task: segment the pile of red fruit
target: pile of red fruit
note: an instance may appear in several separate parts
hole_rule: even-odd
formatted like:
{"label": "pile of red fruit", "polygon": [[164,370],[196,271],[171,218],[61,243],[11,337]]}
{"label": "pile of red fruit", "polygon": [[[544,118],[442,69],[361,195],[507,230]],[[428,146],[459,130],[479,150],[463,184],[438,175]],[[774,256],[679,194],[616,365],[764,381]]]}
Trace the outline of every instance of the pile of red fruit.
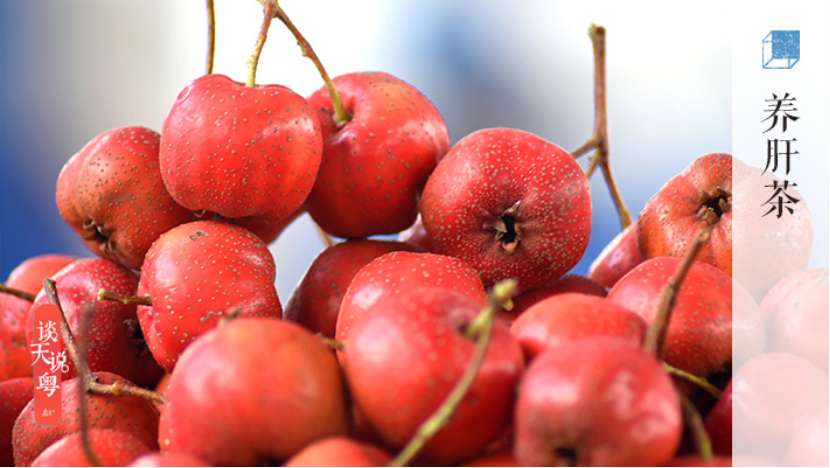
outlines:
{"label": "pile of red fruit", "polygon": [[[255,59],[247,85],[209,72],[181,91],[158,133],[143,127],[118,128],[98,135],[67,162],[56,184],[59,213],[99,258],[81,259],[49,254],[26,260],[10,275],[0,297],[0,464],[22,466],[84,465],[183,466],[284,464],[294,466],[466,465],[723,466],[745,463],[827,464],[828,270],[806,270],[814,232],[805,207],[788,219],[758,219],[733,232],[733,211],[738,202],[766,196],[756,172],[726,153],[701,156],[654,195],[637,218],[595,261],[587,278],[568,273],[584,255],[591,233],[592,203],[588,176],[572,154],[533,134],[509,128],[481,129],[452,145],[441,114],[424,95],[400,79],[379,71],[341,75],[306,99],[281,85],[254,85]],[[60,425],[36,424],[32,374],[33,310],[56,299],[43,289],[44,278],[53,278],[70,333],[83,349],[63,376]],[[276,263],[268,247],[292,221],[307,212],[325,235],[345,240],[322,251],[286,303],[276,295]],[[733,240],[766,249],[776,268],[733,268]],[[610,175],[603,117],[596,134],[578,153],[593,152],[592,163]],[[294,28],[279,7],[267,0],[262,42],[272,16]],[[397,241],[370,239],[407,230]],[[595,46],[603,40],[603,29],[592,27]]]}

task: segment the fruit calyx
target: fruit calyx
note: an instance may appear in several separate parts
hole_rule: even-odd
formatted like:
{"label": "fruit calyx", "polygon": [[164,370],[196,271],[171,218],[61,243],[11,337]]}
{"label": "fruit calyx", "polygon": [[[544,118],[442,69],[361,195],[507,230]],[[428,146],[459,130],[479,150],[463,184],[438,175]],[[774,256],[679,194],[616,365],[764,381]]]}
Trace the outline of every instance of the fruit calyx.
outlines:
{"label": "fruit calyx", "polygon": [[578,457],[576,448],[565,446],[555,448],[554,451],[559,458],[559,463],[557,463],[557,466],[568,467],[573,467],[577,466]]}
{"label": "fruit calyx", "polygon": [[114,251],[110,242],[111,232],[102,225],[96,224],[94,220],[90,219],[83,223],[83,229],[88,233],[82,237],[86,240],[96,240],[100,245],[99,247],[101,251],[107,255],[112,255]]}
{"label": "fruit calyx", "polygon": [[520,200],[506,210],[494,221],[489,225],[484,228],[495,230],[495,240],[500,242],[503,249],[510,255],[514,254],[516,249],[522,238],[522,229],[520,224],[516,222],[516,216],[519,206]]}
{"label": "fruit calyx", "polygon": [[699,217],[705,221],[710,225],[716,224],[724,214],[731,211],[731,194],[720,187],[718,187],[713,194],[705,193],[701,193],[701,206],[698,213]]}

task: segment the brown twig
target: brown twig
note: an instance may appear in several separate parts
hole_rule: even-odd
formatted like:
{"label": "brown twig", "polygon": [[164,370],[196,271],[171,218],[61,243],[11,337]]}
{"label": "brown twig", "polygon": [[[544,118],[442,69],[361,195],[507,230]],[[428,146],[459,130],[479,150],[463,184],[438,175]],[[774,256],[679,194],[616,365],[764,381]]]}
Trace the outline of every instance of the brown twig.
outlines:
{"label": "brown twig", "polygon": [[248,63],[249,67],[248,75],[246,85],[248,87],[255,87],[256,73],[261,53],[265,43],[270,25],[278,7],[277,0],[264,0],[264,12],[263,21],[252,56]]}
{"label": "brown twig", "polygon": [[216,24],[215,15],[214,0],[206,0],[208,25],[208,45],[206,67],[206,75],[210,75],[213,74],[215,54],[215,30]]}
{"label": "brown twig", "polygon": [[9,287],[4,284],[0,283],[0,293],[8,294],[30,302],[33,302],[36,296],[36,295],[25,291]]}
{"label": "brown twig", "polygon": [[[346,111],[339,92],[334,85],[330,77],[319,58],[314,51],[310,44],[291,21],[283,9],[278,7],[276,13],[276,17],[286,26],[296,39],[298,44],[301,48],[303,55],[311,60],[317,69],[326,86],[334,108],[334,122],[339,127],[350,121],[350,116]],[[257,1],[263,2],[263,0]]]}
{"label": "brown twig", "polygon": [[595,115],[594,130],[587,142],[572,152],[573,157],[577,158],[592,151],[591,162],[587,174],[590,179],[598,165],[602,171],[607,185],[620,217],[623,230],[632,223],[632,218],[613,177],[609,161],[609,143],[607,117],[606,77],[605,60],[605,28],[592,24],[589,33],[592,42],[594,58],[594,89]]}
{"label": "brown twig", "polygon": [[101,288],[98,293],[97,301],[115,301],[125,305],[137,305],[152,306],[152,302],[150,294],[146,294],[145,296],[129,296],[109,291],[103,288]]}
{"label": "brown twig", "polygon": [[675,376],[684,380],[692,383],[704,390],[715,398],[720,399],[723,393],[723,392],[713,385],[707,380],[705,378],[699,377],[670,365],[664,362],[663,365],[664,369],[671,375]]}
{"label": "brown twig", "polygon": [[88,387],[88,391],[98,394],[110,395],[118,397],[123,396],[132,396],[146,399],[159,404],[164,404],[165,400],[163,395],[157,392],[145,389],[132,385],[127,384],[117,379],[113,384],[103,384],[98,382],[94,382]]}
{"label": "brown twig", "polygon": [[684,393],[678,391],[683,410],[684,418],[689,427],[698,454],[703,461],[710,461],[713,457],[713,452],[710,438],[705,428],[702,418],[700,414],[694,405]]}
{"label": "brown twig", "polygon": [[[87,410],[87,404],[84,385],[78,385],[78,398],[80,426],[81,442],[84,454],[91,466],[96,467],[101,467],[102,465],[92,447],[89,435],[89,428]],[[85,303],[81,311],[81,326],[80,335],[87,338],[89,329],[91,317],[93,311],[89,303]],[[78,352],[83,361],[86,359],[86,346],[85,339],[81,339],[78,343]]]}
{"label": "brown twig", "polygon": [[517,282],[513,280],[507,280],[495,285],[489,296],[489,303],[476,317],[467,328],[465,332],[468,338],[475,339],[476,343],[472,358],[462,377],[437,410],[423,423],[419,426],[414,436],[388,466],[393,467],[406,466],[420,451],[433,436],[447,424],[471,386],[482,364],[490,340],[495,314],[499,309],[500,305],[515,294]]}
{"label": "brown twig", "polygon": [[61,335],[64,345],[75,368],[82,381],[84,388],[88,388],[88,385],[95,380],[86,361],[80,353],[78,347],[75,337],[70,328],[61,305],[58,295],[55,281],[49,278],[44,280],[44,288],[49,302],[57,307],[59,311],[61,319]]}
{"label": "brown twig", "polygon": [[663,359],[666,338],[672,314],[681,285],[692,266],[701,249],[709,238],[711,231],[711,227],[704,227],[697,233],[675,273],[663,288],[660,295],[657,312],[653,321],[647,332],[643,347],[647,352],[654,353],[659,359]]}

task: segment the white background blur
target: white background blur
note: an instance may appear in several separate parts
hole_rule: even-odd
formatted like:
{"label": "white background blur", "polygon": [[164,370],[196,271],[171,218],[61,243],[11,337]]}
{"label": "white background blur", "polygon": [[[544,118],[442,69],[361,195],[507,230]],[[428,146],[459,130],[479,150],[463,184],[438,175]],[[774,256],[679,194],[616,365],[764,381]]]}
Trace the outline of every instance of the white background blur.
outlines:
{"label": "white background blur", "polygon": [[[592,22],[607,27],[607,75],[611,161],[620,189],[634,216],[665,182],[697,157],[710,152],[732,152],[731,4],[727,2],[513,1],[374,1],[284,0],[279,3],[304,33],[333,76],[353,71],[385,70],[414,85],[431,99],[447,120],[453,143],[478,128],[501,126],[526,129],[571,151],[582,144],[593,130],[593,72],[591,44],[586,32]],[[190,0],[61,0],[0,1],[0,278],[28,256],[51,252],[91,255],[58,215],[54,200],[55,181],[64,162],[99,132],[116,127],[139,124],[158,130],[178,91],[205,71],[206,35],[205,1]],[[217,50],[215,71],[242,81],[261,21],[262,7],[254,0],[216,0]],[[281,83],[306,96],[323,84],[281,23],[274,22],[259,65],[258,83]],[[322,247],[307,218],[301,218],[272,247],[279,266],[278,290],[283,303]],[[583,274],[601,249],[619,232],[619,222],[600,173],[593,178],[594,226],[588,253],[574,271]]]}

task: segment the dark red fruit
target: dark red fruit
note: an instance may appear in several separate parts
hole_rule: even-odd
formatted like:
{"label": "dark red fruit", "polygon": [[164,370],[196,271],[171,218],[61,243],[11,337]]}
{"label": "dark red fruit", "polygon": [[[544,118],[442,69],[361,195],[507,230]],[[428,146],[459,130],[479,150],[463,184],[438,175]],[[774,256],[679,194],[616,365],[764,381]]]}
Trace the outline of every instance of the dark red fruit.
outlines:
{"label": "dark red fruit", "polygon": [[[33,372],[31,351],[26,340],[26,317],[31,306],[29,301],[7,294],[0,293],[0,382],[17,377],[31,377]],[[52,276],[77,258],[69,256],[54,254],[31,257],[13,269],[4,285],[36,295],[43,288],[43,280]]]}
{"label": "dark red fruit", "polygon": [[221,318],[234,310],[242,317],[281,317],[282,311],[275,286],[276,270],[272,254],[258,236],[241,227],[213,221],[199,221],[179,226],[162,235],[147,253],[138,289],[138,296],[150,295],[153,306],[138,306],[138,316],[148,344],[157,362],[168,372],[172,371],[181,352],[202,333],[215,327]]}
{"label": "dark red fruit", "polygon": [[284,310],[284,319],[298,323],[312,331],[333,338],[341,303],[352,280],[361,268],[380,256],[393,251],[419,251],[418,247],[406,243],[374,240],[352,240],[332,246],[323,251],[314,261],[289,299]]}
{"label": "dark red fruit", "polygon": [[[61,422],[56,426],[48,426],[37,424],[34,418],[34,400],[29,402],[16,420],[13,432],[13,443],[15,466],[28,466],[47,447],[62,437],[80,431],[78,384],[82,384],[77,378],[62,381],[61,387],[62,395]],[[151,401],[133,396],[116,396],[93,394],[85,394],[89,428],[111,429],[131,435],[150,448],[157,448],[159,414]],[[134,384],[113,374],[102,372],[95,374],[99,383],[112,384],[117,380],[129,385]]]}
{"label": "dark red fruit", "polygon": [[133,269],[139,269],[150,245],[165,231],[190,219],[191,213],[175,202],[165,188],[159,170],[159,134],[145,127],[125,127],[107,131],[96,137],[70,159],[63,168],[57,182],[57,206],[62,217],[82,239],[89,249],[97,255]]}
{"label": "dark red fruit", "polygon": [[162,132],[159,159],[162,177],[169,192],[178,203],[193,211],[207,210],[228,218],[261,217],[271,222],[278,222],[295,212],[305,201],[317,176],[322,148],[319,123],[305,99],[284,86],[276,85],[246,86],[222,75],[214,74],[198,78],[181,91],[165,119]]}
{"label": "dark red fruit", "polygon": [[26,405],[32,400],[34,387],[32,378],[16,378],[0,382],[0,466],[14,466],[14,461],[12,445],[12,431],[16,419]]}
{"label": "dark red fruit", "polygon": [[[150,353],[139,323],[135,306],[112,301],[98,301],[98,294],[101,289],[128,296],[135,295],[139,280],[131,271],[109,260],[94,258],[77,260],[54,275],[58,294],[67,321],[76,339],[86,345],[86,360],[92,372],[103,371],[118,375],[140,386],[153,386],[164,373]],[[45,291],[41,291],[33,302],[28,316],[27,343],[35,343],[39,336],[38,323],[34,322],[35,310],[49,302]],[[69,371],[63,375],[64,379],[76,376],[77,372],[71,360],[67,360]],[[81,333],[84,313],[89,310],[88,334]]]}
{"label": "dark red fruit", "polygon": [[460,258],[468,263],[479,272],[485,285],[489,286],[500,280],[511,278],[517,279],[519,292],[541,287],[563,276],[580,260],[588,244],[591,227],[590,185],[584,171],[565,150],[532,134],[514,129],[496,128],[476,131],[458,142],[438,165],[425,186],[419,211],[425,228],[439,252]]}
{"label": "dark red fruit", "polygon": [[646,331],[646,324],[638,315],[604,298],[578,293],[567,293],[547,298],[533,305],[515,320],[509,330],[521,346],[526,359],[530,361],[540,353],[549,348],[554,348],[570,340],[601,336],[614,337],[635,347],[640,346]]}
{"label": "dark red fruit", "polygon": [[306,447],[286,462],[283,466],[288,467],[334,467],[338,466],[347,467],[385,467],[392,461],[392,457],[382,449],[376,446],[360,442],[344,437],[333,437],[314,442]]}
{"label": "dark red fruit", "polygon": [[280,320],[263,318],[241,318],[205,333],[184,352],[170,380],[159,426],[161,448],[165,452],[184,452],[195,456],[212,465],[225,466],[253,466],[262,463],[282,462],[313,441],[326,437],[347,434],[349,424],[344,386],[339,367],[333,354],[317,337],[298,325]]}
{"label": "dark red fruit", "polygon": [[609,338],[597,338],[572,341],[542,353],[532,362],[521,381],[514,416],[515,434],[514,455],[521,466],[659,466],[671,459],[679,445],[683,427],[679,396],[659,361],[639,348]]}
{"label": "dark red fruit", "polygon": [[373,235],[397,233],[412,225],[417,215],[419,197],[427,178],[451,146],[446,124],[438,111],[427,98],[412,86],[387,73],[377,72],[362,72],[338,76],[332,81],[339,92],[351,120],[342,125],[335,123],[333,106],[326,87],[321,88],[309,97],[309,104],[315,108],[322,127],[324,147],[319,176],[308,199],[307,208],[312,217],[326,232],[340,238],[361,238]]}

